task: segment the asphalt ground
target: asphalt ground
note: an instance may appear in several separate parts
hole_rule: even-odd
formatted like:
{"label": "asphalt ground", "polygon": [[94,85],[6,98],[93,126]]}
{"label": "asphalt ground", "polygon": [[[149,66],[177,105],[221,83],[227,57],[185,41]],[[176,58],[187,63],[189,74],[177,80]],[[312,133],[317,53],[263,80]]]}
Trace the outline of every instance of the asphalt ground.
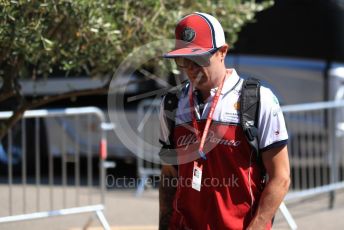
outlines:
{"label": "asphalt ground", "polygon": [[[33,185],[26,186],[26,200],[24,208],[23,195],[23,188],[18,185],[14,185],[10,191],[8,184],[0,184],[0,216],[8,216],[10,197],[11,201],[13,214],[22,214],[25,208],[27,212],[35,211],[38,206],[40,211],[63,208],[64,203],[69,207],[75,206],[77,199],[80,205],[86,205],[90,200],[95,204],[100,203],[98,190],[94,188],[88,189],[83,186],[77,190],[71,187],[64,188],[60,186],[54,186],[52,190],[49,186],[43,185],[38,188]],[[105,211],[105,215],[110,225],[112,230],[150,230],[157,229],[158,219],[158,193],[157,189],[149,188],[139,197],[135,197],[135,189],[111,189],[106,192]],[[336,197],[335,204],[333,209],[328,209],[329,196],[326,194],[317,196],[287,204],[288,208],[295,220],[299,229],[344,229],[344,190],[336,191]],[[25,221],[4,224],[0,224],[0,230],[25,229],[45,230],[50,229],[54,230],[63,229],[74,230],[81,229],[85,226],[93,230],[102,229],[100,224],[94,214],[90,213],[78,214]],[[289,229],[287,223],[279,211],[275,219],[273,229]],[[64,200],[62,194],[66,195]],[[53,199],[50,199],[52,194]]]}

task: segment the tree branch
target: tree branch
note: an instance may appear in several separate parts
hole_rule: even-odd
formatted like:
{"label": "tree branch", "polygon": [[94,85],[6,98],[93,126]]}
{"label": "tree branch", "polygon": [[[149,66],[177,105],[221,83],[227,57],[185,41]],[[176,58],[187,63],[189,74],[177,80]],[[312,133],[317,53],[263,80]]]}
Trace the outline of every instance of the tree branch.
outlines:
{"label": "tree branch", "polygon": [[19,98],[21,95],[21,89],[20,85],[18,81],[18,74],[21,63],[22,62],[18,60],[18,57],[15,57],[13,61],[12,60],[10,65],[4,67],[5,72],[3,78],[3,83],[0,92],[0,102],[2,102],[12,97],[16,96]]}
{"label": "tree branch", "polygon": [[0,91],[0,102],[2,102],[16,95],[18,92],[14,87],[15,74],[16,68],[14,67],[7,67],[5,73],[4,77],[3,78],[3,84]]}
{"label": "tree branch", "polygon": [[16,94],[12,91],[10,91],[3,89],[1,89],[0,94],[0,102],[2,102],[14,96]]}

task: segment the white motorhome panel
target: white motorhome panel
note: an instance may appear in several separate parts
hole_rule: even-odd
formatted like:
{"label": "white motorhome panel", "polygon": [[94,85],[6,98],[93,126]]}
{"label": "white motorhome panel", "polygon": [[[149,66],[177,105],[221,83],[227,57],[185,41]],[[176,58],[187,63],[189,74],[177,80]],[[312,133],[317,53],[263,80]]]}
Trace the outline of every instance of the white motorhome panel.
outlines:
{"label": "white motorhome panel", "polygon": [[260,79],[262,83],[271,88],[275,94],[279,97],[281,104],[294,104],[312,102],[321,101],[325,100],[325,81],[324,77],[325,63],[317,60],[293,59],[259,56],[248,56],[240,55],[231,57],[230,54],[226,61],[229,67],[232,66],[237,69],[240,74],[244,77],[254,77]]}

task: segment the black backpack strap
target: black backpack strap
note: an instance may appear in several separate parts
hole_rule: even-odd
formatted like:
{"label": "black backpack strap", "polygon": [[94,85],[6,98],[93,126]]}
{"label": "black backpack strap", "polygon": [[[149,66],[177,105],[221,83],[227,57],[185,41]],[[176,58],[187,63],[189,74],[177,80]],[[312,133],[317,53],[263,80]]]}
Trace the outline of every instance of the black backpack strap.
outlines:
{"label": "black backpack strap", "polygon": [[[260,87],[261,85],[259,80],[254,78],[250,78],[244,80],[242,87],[241,94],[240,106],[241,114],[241,126],[248,142],[255,153],[257,157],[257,163],[262,167],[261,176],[261,189],[264,189],[267,180],[266,169],[265,169],[259,149],[258,132],[258,124],[260,109]],[[274,217],[273,216],[272,223],[273,224]]]}
{"label": "black backpack strap", "polygon": [[241,94],[240,106],[241,114],[241,125],[245,135],[250,145],[256,154],[258,159],[260,159],[259,153],[258,130],[258,122],[260,106],[260,84],[259,80],[253,78],[249,78],[244,80],[242,87]]}
{"label": "black backpack strap", "polygon": [[170,92],[166,94],[164,101],[164,110],[167,121],[167,123],[169,130],[169,136],[167,145],[172,147],[173,149],[173,142],[174,144],[173,137],[174,136],[173,134],[175,123],[176,112],[178,105],[178,97],[176,92]]}
{"label": "black backpack strap", "polygon": [[178,103],[180,95],[181,95],[183,86],[185,86],[186,82],[183,82],[180,86],[175,88],[174,90],[167,92],[167,93],[164,98],[164,112],[166,117],[168,129],[169,129],[169,136],[167,142],[167,143],[160,142],[162,145],[161,151],[160,151],[159,155],[162,161],[163,162],[169,164],[175,164],[176,162],[176,154],[174,142],[174,128],[175,124],[176,112],[178,107]]}

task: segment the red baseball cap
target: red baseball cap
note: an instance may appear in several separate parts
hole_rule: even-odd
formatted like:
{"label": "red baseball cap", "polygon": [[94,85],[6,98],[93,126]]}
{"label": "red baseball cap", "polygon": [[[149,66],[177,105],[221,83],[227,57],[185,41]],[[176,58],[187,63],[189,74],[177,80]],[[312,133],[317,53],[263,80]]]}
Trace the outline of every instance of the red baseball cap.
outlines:
{"label": "red baseball cap", "polygon": [[214,17],[208,14],[204,13],[195,12],[182,18],[178,23],[175,30],[175,36],[176,40],[175,45],[175,49],[165,54],[164,57],[168,58],[205,55],[211,53],[219,48],[225,44],[225,38],[223,29],[221,25],[218,20]]}

